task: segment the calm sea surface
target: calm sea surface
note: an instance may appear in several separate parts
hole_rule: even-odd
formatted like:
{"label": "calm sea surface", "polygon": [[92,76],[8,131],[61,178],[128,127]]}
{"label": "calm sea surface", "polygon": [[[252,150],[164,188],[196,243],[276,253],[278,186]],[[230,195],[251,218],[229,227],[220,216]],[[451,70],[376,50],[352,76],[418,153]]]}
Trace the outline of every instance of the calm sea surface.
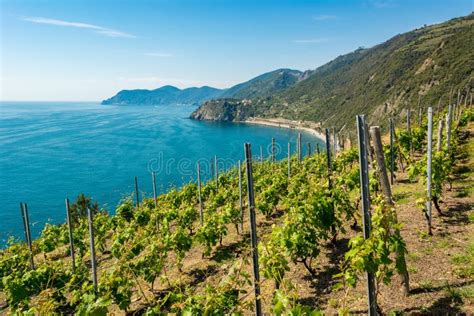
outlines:
{"label": "calm sea surface", "polygon": [[[68,197],[73,201],[80,192],[90,196],[112,214],[118,202],[134,190],[134,176],[138,176],[139,190],[150,197],[152,188],[150,171],[157,171],[157,188],[162,192],[196,178],[195,165],[199,159],[203,167],[203,176],[208,178],[210,174],[209,159],[215,155],[221,159],[220,168],[228,167],[243,157],[243,142],[251,142],[255,159],[263,146],[264,155],[268,155],[271,138],[275,136],[279,151],[278,158],[286,157],[287,141],[291,142],[294,151],[298,131],[242,124],[199,122],[187,118],[194,108],[190,106],[104,106],[97,103],[47,102],[1,102],[0,107],[0,195],[2,199],[0,206],[0,247],[10,235],[22,238],[23,232],[19,203],[27,201],[34,237],[38,235],[46,222],[59,223],[65,221],[64,199]],[[314,147],[319,140],[310,134],[303,133],[303,143],[311,142]]]}

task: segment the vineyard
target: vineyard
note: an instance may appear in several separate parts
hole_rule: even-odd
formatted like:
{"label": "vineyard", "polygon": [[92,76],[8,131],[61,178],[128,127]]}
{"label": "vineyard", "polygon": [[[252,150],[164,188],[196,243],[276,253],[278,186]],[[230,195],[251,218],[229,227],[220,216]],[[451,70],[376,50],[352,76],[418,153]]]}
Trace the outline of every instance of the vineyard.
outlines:
{"label": "vineyard", "polygon": [[[392,128],[385,122],[391,135],[380,135],[380,129],[359,125],[359,140],[365,140],[366,152],[363,146],[335,150],[328,144],[329,152],[301,153],[279,161],[250,159],[204,183],[195,181],[161,195],[141,199],[135,194],[123,200],[112,216],[84,194],[69,204],[68,222],[61,225],[46,225],[39,238],[29,243],[27,206],[22,205],[27,241],[10,239],[7,247],[0,251],[0,313],[104,315],[108,314],[159,315],[164,314],[195,315],[256,314],[261,307],[263,314],[303,315],[367,313],[369,296],[374,314],[474,314],[474,214],[473,210],[474,126],[474,109],[464,104],[448,110],[436,109],[432,126],[427,114],[406,126],[402,120]],[[364,175],[364,158],[369,169]]]}

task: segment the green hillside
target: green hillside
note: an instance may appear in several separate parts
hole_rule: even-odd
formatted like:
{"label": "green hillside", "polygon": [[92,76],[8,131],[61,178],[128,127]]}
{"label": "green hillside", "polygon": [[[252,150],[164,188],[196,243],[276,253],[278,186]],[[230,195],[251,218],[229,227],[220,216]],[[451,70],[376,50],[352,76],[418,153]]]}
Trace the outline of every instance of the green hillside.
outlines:
{"label": "green hillside", "polygon": [[[430,104],[436,106],[441,99],[441,104],[446,104],[450,97],[450,90],[454,91],[453,98],[457,96],[458,89],[463,92],[472,85],[472,78],[474,66],[474,14],[468,16],[454,19],[447,22],[418,29],[397,36],[379,45],[367,49],[361,48],[351,53],[339,57],[313,71],[308,77],[282,92],[267,98],[254,99],[251,106],[246,105],[245,111],[241,109],[242,105],[236,106],[235,111],[251,116],[266,117],[281,117],[292,119],[322,122],[323,126],[335,126],[339,129],[346,126],[353,131],[354,115],[363,113],[368,115],[370,123],[377,123],[384,117],[400,114],[404,108],[418,109],[418,105],[426,109]],[[213,107],[217,102],[204,104],[203,107]]]}
{"label": "green hillside", "polygon": [[301,71],[289,69],[279,69],[261,75],[241,84],[238,84],[228,89],[221,94],[219,98],[229,98],[242,99],[258,97],[267,97],[275,93],[277,93],[293,85],[300,80],[302,73]]}

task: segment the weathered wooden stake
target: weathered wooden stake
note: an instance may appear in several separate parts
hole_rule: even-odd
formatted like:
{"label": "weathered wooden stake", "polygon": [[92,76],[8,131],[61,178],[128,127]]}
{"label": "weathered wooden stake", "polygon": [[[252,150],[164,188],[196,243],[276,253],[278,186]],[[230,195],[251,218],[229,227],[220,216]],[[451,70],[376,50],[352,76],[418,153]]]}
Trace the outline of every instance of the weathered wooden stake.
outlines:
{"label": "weathered wooden stake", "polygon": [[27,229],[25,216],[24,211],[24,207],[22,202],[20,202],[20,208],[22,219],[24,229],[25,239],[25,243],[28,244],[28,240],[29,240],[28,236],[28,232]]}
{"label": "weathered wooden stake", "polygon": [[437,150],[438,152],[441,151],[443,135],[443,131],[445,122],[444,119],[439,119],[438,123],[438,127],[437,144]]}
{"label": "weathered wooden stake", "polygon": [[376,168],[374,166],[374,160],[375,160],[373,151],[371,146],[370,145],[370,141],[369,128],[367,122],[365,122],[365,126],[364,130],[366,134],[365,137],[365,138],[367,141],[367,148],[368,160],[372,168]]}
{"label": "weathered wooden stake", "polygon": [[433,122],[432,113],[432,109],[433,108],[429,107],[428,112],[428,131],[427,166],[427,191],[428,199],[427,203],[428,227],[428,231],[429,235],[432,235],[432,208],[431,199],[432,201],[431,193],[431,189],[432,173],[431,175],[432,167],[432,128]]}
{"label": "weathered wooden stake", "polygon": [[203,216],[203,205],[202,201],[201,182],[201,176],[200,163],[198,160],[197,165],[197,173],[198,191],[199,208],[200,220],[200,225],[203,226],[204,217]]}
{"label": "weathered wooden stake", "polygon": [[264,159],[263,156],[263,148],[260,144],[260,162],[262,163]]}
{"label": "weathered wooden stake", "polygon": [[307,156],[310,157],[311,157],[311,143],[308,142],[307,145]]}
{"label": "weathered wooden stake", "polygon": [[65,199],[66,209],[66,217],[68,229],[69,236],[69,240],[70,252],[72,263],[72,270],[74,273],[75,269],[75,255],[73,238],[72,221],[70,211],[70,206],[69,199],[67,198]]}
{"label": "weathered wooden stake", "polygon": [[218,159],[216,154],[214,157],[214,163],[215,175],[216,187],[216,191],[218,188],[219,171],[218,163]]}
{"label": "weathered wooden stake", "polygon": [[419,109],[418,120],[418,125],[421,126],[422,119],[423,109],[420,105]]}
{"label": "weathered wooden stake", "polygon": [[291,176],[291,146],[289,141],[288,143],[288,148],[287,161],[288,177],[289,179]]}
{"label": "weathered wooden stake", "polygon": [[383,147],[381,140],[380,126],[371,126],[370,131],[371,137],[374,143],[375,155],[378,167],[379,177],[380,182],[383,193],[384,193],[385,199],[389,204],[393,204],[391,189],[385,165]]}
{"label": "weathered wooden stake", "polygon": [[337,150],[337,139],[336,128],[334,127],[332,128],[333,132],[333,152],[334,156],[336,156]]}
{"label": "weathered wooden stake", "polygon": [[97,294],[98,289],[97,272],[96,262],[95,245],[94,236],[93,219],[93,215],[92,211],[88,208],[87,210],[88,214],[89,233],[90,237],[90,245],[91,261],[92,277],[94,289],[95,294]]}
{"label": "weathered wooden stake", "polygon": [[451,131],[452,119],[452,115],[453,105],[451,104],[449,104],[448,111],[446,119],[446,129],[447,127],[446,136],[446,147],[449,154],[450,148]]}
{"label": "weathered wooden stake", "polygon": [[412,155],[413,147],[412,149],[411,134],[411,120],[410,116],[411,112],[410,109],[407,109],[407,131],[410,137],[409,139],[409,143],[410,155]]}
{"label": "weathered wooden stake", "polygon": [[393,119],[391,118],[389,119],[390,137],[390,184],[393,185],[394,181],[395,158],[394,155],[394,126]]}
{"label": "weathered wooden stake", "polygon": [[318,142],[317,144],[317,153],[319,156],[320,152],[320,147]]}
{"label": "weathered wooden stake", "polygon": [[271,156],[271,161],[274,162],[275,160],[275,138],[272,138]]}
{"label": "weathered wooden stake", "polygon": [[255,314],[258,316],[262,316],[262,310],[260,296],[260,278],[259,274],[258,251],[258,246],[255,209],[254,190],[253,185],[252,164],[251,143],[245,143],[244,147],[245,149],[247,180],[248,201],[249,207],[250,226],[251,238],[251,247],[253,262],[254,287],[255,299]]}
{"label": "weathered wooden stake", "polygon": [[[357,115],[357,122],[358,133],[359,155],[360,175],[361,197],[363,216],[363,226],[364,238],[367,239],[370,237],[371,222],[369,192],[368,162],[367,159],[367,143],[365,127],[366,128],[365,120],[363,115]],[[367,272],[367,282],[368,304],[368,316],[377,316],[377,305],[375,291],[374,273]]]}
{"label": "weathered wooden stake", "polygon": [[211,180],[214,176],[215,178],[214,169],[214,164],[213,159],[215,159],[211,157],[209,161],[210,166],[210,170],[211,174],[210,173]]}
{"label": "weathered wooden stake", "polygon": [[156,182],[156,175],[154,171],[152,173],[152,183],[153,195],[155,208],[157,208],[157,199]]}
{"label": "weathered wooden stake", "polygon": [[242,235],[243,233],[243,223],[244,219],[243,210],[243,197],[242,178],[242,169],[241,162],[239,159],[238,164],[239,182],[239,197],[240,215],[240,231]]}
{"label": "weathered wooden stake", "polygon": [[29,251],[30,257],[29,255],[31,269],[35,270],[34,255],[32,247],[32,241],[30,227],[28,210],[27,203],[22,203],[24,204],[21,204],[23,220],[24,220],[25,233],[26,241]]}
{"label": "weathered wooden stake", "polygon": [[301,133],[298,133],[297,150],[298,158],[298,162],[301,162],[302,160],[302,140]]}
{"label": "weathered wooden stake", "polygon": [[136,175],[134,178],[135,183],[135,187],[136,203],[136,207],[139,208],[139,198],[138,183]]}
{"label": "weathered wooden stake", "polygon": [[330,189],[332,188],[331,173],[332,169],[331,154],[330,135],[329,133],[330,133],[328,128],[325,129],[326,143],[326,154],[327,158],[328,176],[328,188]]}

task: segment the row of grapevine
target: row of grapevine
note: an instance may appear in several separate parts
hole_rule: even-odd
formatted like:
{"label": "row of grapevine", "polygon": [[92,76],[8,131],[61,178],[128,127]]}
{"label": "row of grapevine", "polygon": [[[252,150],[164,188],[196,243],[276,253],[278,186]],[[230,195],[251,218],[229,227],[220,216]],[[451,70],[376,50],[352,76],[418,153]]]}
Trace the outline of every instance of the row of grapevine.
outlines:
{"label": "row of grapevine", "polygon": [[[366,235],[352,238],[339,275],[340,285],[354,287],[365,273],[373,276],[372,299],[369,310],[375,306],[379,282],[389,283],[395,271],[408,279],[404,257],[407,250],[401,234],[394,204],[385,189],[390,187],[388,179],[381,182],[381,176],[388,169],[395,175],[398,167],[407,169],[412,180],[419,178],[423,181],[427,163],[425,146],[427,123],[423,119],[418,126],[410,126],[409,130],[390,128],[394,140],[383,148],[377,133],[369,135],[365,124],[362,131],[365,144],[369,145],[369,136],[376,146],[360,149],[337,150],[331,143],[327,130],[327,152],[302,157],[300,145],[296,156],[289,155],[287,159],[276,162],[273,141],[271,159],[244,163],[220,174],[215,166],[215,178],[203,183],[200,178],[199,164],[197,180],[158,196],[154,188],[153,198],[138,199],[138,184],[135,178],[135,202],[132,196],[125,198],[111,215],[83,195],[67,207],[68,223],[61,225],[46,225],[39,238],[27,244],[11,239],[6,249],[0,251],[0,290],[6,294],[9,311],[44,314],[74,312],[81,315],[106,313],[113,306],[128,313],[139,299],[147,315],[170,312],[181,314],[242,314],[259,310],[258,303],[252,308],[251,284],[257,287],[267,280],[273,280],[275,290],[271,305],[262,308],[275,313],[299,315],[317,312],[296,303],[295,286],[286,275],[292,263],[303,266],[310,275],[316,276],[314,265],[324,244],[336,242],[338,235],[347,229],[347,223],[358,224],[360,206],[364,208]],[[251,249],[244,248],[227,270],[227,276],[212,284],[206,283],[204,288],[182,283],[177,275],[186,273],[185,261],[194,251],[201,251],[202,260],[211,261],[232,228],[244,241],[246,237],[247,209],[254,209],[258,213],[254,219],[250,215]],[[455,138],[450,135],[445,146],[432,156],[432,199],[436,207],[454,164]],[[454,121],[453,134],[467,120],[472,120],[473,110],[465,107]],[[367,155],[369,168],[365,172],[367,182],[362,185],[360,154]],[[258,235],[258,219],[272,224],[271,234]],[[248,270],[247,254],[252,254],[259,263],[254,270],[253,283]],[[260,291],[255,291],[255,300],[260,301]],[[90,271],[96,266],[96,277]],[[242,181],[243,174],[247,175],[247,181]],[[360,187],[369,189],[362,193]],[[265,278],[260,281],[259,272]],[[448,121],[447,134],[451,126]],[[419,204],[427,205],[425,200]]]}

